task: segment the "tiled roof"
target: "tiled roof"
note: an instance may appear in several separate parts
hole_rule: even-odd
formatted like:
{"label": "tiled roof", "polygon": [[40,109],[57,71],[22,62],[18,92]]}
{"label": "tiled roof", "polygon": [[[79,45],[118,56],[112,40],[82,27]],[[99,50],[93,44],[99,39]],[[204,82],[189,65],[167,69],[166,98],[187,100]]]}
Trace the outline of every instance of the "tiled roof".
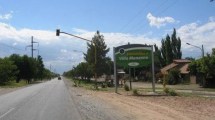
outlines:
{"label": "tiled roof", "polygon": [[173,61],[173,62],[180,63],[190,63],[192,61],[185,59],[176,59],[174,60]]}
{"label": "tiled roof", "polygon": [[184,65],[180,68],[180,72],[183,74],[188,74],[189,72],[188,68],[189,64],[188,63]]}
{"label": "tiled roof", "polygon": [[179,64],[173,63],[170,64],[162,68],[161,71],[164,75],[165,74],[167,70],[171,69],[172,68],[173,68]]}
{"label": "tiled roof", "polygon": [[172,69],[173,68],[179,69],[182,74],[188,74],[189,73],[188,68],[188,66],[191,61],[190,60],[182,59],[176,59],[172,61],[174,62],[166,66],[161,69],[161,73],[166,74],[168,74],[168,70]]}

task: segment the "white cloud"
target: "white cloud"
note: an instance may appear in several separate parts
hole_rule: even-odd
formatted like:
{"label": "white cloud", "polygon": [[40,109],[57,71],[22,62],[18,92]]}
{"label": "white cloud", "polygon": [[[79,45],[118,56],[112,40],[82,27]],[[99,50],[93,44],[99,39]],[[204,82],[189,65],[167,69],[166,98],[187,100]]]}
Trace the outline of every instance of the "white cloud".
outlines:
{"label": "white cloud", "polygon": [[7,14],[0,15],[0,20],[8,20],[12,18],[12,15],[13,11],[9,12],[11,13],[5,13]]}
{"label": "white cloud", "polygon": [[59,50],[63,53],[67,53],[67,51],[68,50],[64,49]]}
{"label": "white cloud", "polygon": [[157,28],[161,28],[159,27],[164,26],[168,23],[172,23],[176,22],[174,18],[170,17],[156,17],[154,16],[150,13],[148,13],[147,16],[147,18],[149,22],[150,26],[156,26]]}
{"label": "white cloud", "polygon": [[[30,44],[31,36],[34,36],[35,40],[41,44],[38,48],[46,66],[50,66],[50,63],[57,71],[62,73],[63,71],[68,70],[75,66],[79,63],[84,61],[84,57],[82,52],[85,52],[86,52],[87,48],[86,42],[76,38],[66,35],[62,35],[56,38],[55,31],[39,30],[27,29],[29,28],[19,29],[19,30],[12,26],[4,23],[0,23],[0,43],[2,42],[8,45],[16,47],[20,49],[24,49],[28,45]],[[183,57],[190,56],[197,57],[201,56],[201,51],[193,47],[185,44],[188,42],[198,46],[200,46],[203,44],[206,52],[211,52],[211,48],[215,48],[215,40],[214,42],[215,34],[215,22],[212,21],[204,24],[196,23],[192,23],[184,25],[177,29],[177,35],[182,39],[182,45]],[[149,45],[157,44],[159,47],[161,38],[152,37],[152,38],[145,35],[138,35],[119,33],[100,33],[104,36],[105,42],[110,49],[108,56],[112,57],[113,53],[112,48],[118,46],[130,43],[131,44],[151,44]],[[74,29],[70,32],[75,34],[84,38],[91,39],[94,35],[96,31],[91,31],[80,29]],[[10,55],[14,52],[19,54],[19,51],[4,47],[1,45],[0,49],[1,53],[1,57]],[[22,52],[29,55],[31,54],[28,48],[27,51]],[[75,52],[80,50],[81,52]],[[37,55],[36,51],[34,55]]]}
{"label": "white cloud", "polygon": [[51,31],[39,30],[34,30],[25,28],[23,29],[18,30],[12,26],[8,24],[4,23],[0,23],[0,41],[6,39],[11,39],[19,42],[23,42],[24,43],[29,42],[29,41],[31,38],[31,36],[34,36],[37,41],[40,42],[45,42],[46,44],[50,44],[48,43],[59,41],[59,37],[54,36],[55,34],[55,33]]}
{"label": "white cloud", "polygon": [[199,57],[201,56],[201,52],[200,49],[199,49],[185,44],[188,43],[201,47],[203,44],[204,46],[205,53],[211,53],[211,49],[214,48],[215,48],[215,39],[214,41],[215,35],[215,20],[214,22],[210,22],[200,25],[197,23],[192,23],[181,26],[177,31],[179,37],[180,35],[180,37],[182,41],[183,52],[185,56],[191,56],[196,55],[193,57],[197,56]]}

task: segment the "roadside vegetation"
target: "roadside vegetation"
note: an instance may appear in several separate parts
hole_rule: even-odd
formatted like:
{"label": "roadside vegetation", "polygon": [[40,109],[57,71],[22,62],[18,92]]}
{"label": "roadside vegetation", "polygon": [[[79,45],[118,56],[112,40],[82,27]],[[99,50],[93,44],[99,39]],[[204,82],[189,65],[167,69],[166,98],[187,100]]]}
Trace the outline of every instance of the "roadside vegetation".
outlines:
{"label": "roadside vegetation", "polygon": [[25,55],[23,56],[21,56],[17,54],[12,54],[11,56],[3,58],[0,58],[0,86],[6,86],[17,87],[26,85],[36,81],[41,81],[45,79],[50,79],[57,75],[44,68],[44,66],[43,61],[41,56],[39,56],[36,58],[32,58]]}

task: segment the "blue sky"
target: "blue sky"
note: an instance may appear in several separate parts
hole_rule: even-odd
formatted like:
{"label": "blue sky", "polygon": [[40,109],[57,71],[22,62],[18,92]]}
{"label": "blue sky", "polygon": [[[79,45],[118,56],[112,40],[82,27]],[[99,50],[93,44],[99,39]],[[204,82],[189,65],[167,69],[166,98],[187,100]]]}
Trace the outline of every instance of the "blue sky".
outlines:
{"label": "blue sky", "polygon": [[[61,73],[66,70],[68,70],[83,60],[83,56],[81,52],[73,52],[76,50],[86,52],[86,42],[67,36],[55,37],[55,29],[59,28],[63,31],[82,36],[91,39],[96,31],[98,30],[105,36],[105,41],[110,48],[124,44],[130,43],[151,44],[155,43],[159,45],[162,38],[171,33],[173,28],[176,28],[178,35],[182,40],[182,47],[183,57],[187,57],[189,56],[197,58],[201,57],[201,51],[185,44],[187,41],[200,47],[203,43],[205,47],[205,51],[210,53],[212,48],[215,48],[215,44],[214,40],[215,36],[215,2],[210,2],[210,0],[59,0],[22,0],[18,1],[10,0],[0,0],[0,57],[8,56],[13,53],[30,55],[30,50],[25,50],[25,47],[30,44],[30,40],[31,36],[34,36],[35,40],[41,44],[38,46],[39,52],[42,56],[47,67],[51,64],[56,71]],[[112,49],[107,55],[112,57]]]}

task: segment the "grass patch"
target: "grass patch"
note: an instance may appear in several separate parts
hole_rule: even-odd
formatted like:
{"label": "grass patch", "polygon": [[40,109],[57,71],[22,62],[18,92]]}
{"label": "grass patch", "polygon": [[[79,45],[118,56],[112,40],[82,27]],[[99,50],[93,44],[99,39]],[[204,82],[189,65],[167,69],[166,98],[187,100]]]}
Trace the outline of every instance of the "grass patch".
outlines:
{"label": "grass patch", "polygon": [[11,88],[20,87],[28,85],[26,82],[27,81],[22,80],[18,83],[15,82],[17,81],[11,81],[9,82],[4,85],[0,85],[2,88]]}
{"label": "grass patch", "polygon": [[166,88],[163,89],[163,93],[164,92],[169,95],[172,96],[177,96],[179,94],[173,89],[171,89],[166,87]]}

